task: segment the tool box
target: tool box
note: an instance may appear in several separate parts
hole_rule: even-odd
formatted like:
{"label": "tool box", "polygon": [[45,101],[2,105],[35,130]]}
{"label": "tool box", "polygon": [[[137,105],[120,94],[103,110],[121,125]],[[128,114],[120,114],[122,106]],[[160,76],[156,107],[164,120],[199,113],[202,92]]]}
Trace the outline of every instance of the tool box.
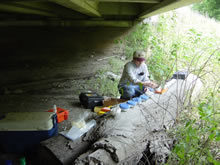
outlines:
{"label": "tool box", "polygon": [[102,106],[103,104],[103,100],[104,100],[102,96],[100,96],[97,94],[93,92],[82,92],[79,96],[80,103],[86,108],[91,109],[92,109],[96,106]]}
{"label": "tool box", "polygon": [[57,135],[58,130],[57,123],[57,117],[55,113],[53,112],[13,112],[6,114],[5,117],[0,120],[0,149],[4,152],[17,153],[21,153],[34,150],[40,142],[49,138],[55,135]]}

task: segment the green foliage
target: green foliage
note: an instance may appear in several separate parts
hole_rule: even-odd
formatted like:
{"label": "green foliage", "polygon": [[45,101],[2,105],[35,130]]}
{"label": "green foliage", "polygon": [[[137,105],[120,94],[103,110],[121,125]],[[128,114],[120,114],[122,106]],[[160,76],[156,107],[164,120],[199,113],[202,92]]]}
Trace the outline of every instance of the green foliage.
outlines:
{"label": "green foliage", "polygon": [[118,96],[118,91],[117,84],[118,86],[118,81],[113,81],[109,79],[102,76],[103,77],[98,78],[96,81],[97,84],[99,84],[98,89],[104,97],[105,96],[114,97]]}
{"label": "green foliage", "polygon": [[[176,18],[176,16],[174,12],[173,14],[165,16],[166,15],[161,15],[155,29],[155,25],[153,23],[151,26],[152,31],[150,32],[152,33],[151,37],[149,41],[152,52],[150,53],[152,53],[147,62],[150,72],[153,76],[152,75],[152,79],[160,82],[164,81],[171,77],[173,70],[175,66],[174,61],[176,59],[178,50],[180,45],[179,45],[177,41],[176,43],[174,37],[167,32],[174,30],[172,29],[175,28],[171,25],[175,24]],[[171,24],[165,20],[170,20],[172,24]]]}
{"label": "green foliage", "polygon": [[194,5],[193,8],[193,9],[198,10],[201,14],[206,15],[207,15],[211,18],[215,18],[216,20],[220,20],[220,1],[218,0],[203,0],[202,2]]}
{"label": "green foliage", "polygon": [[117,97],[119,95],[117,86],[118,84],[118,80],[113,81],[110,79],[104,76],[104,73],[98,72],[99,76],[98,78],[92,78],[89,80],[87,80],[86,84],[88,87],[88,89],[92,89],[90,90],[95,91],[101,95],[106,96],[113,97]]}
{"label": "green foliage", "polygon": [[124,62],[118,58],[110,58],[109,63],[109,69],[108,67],[109,71],[110,71],[116,74],[121,74],[121,71],[124,64]]}
{"label": "green foliage", "polygon": [[[219,97],[213,97],[213,94],[210,94],[210,96],[205,98],[204,100],[195,107],[194,107],[192,111],[193,115],[184,114],[181,119],[182,119],[177,127],[175,132],[172,132],[174,138],[178,140],[174,147],[173,151],[168,160],[167,164],[210,164],[219,165],[220,163],[216,158],[219,153],[219,148],[220,134],[219,123],[220,115],[218,111],[220,108],[220,104],[218,101]],[[220,92],[215,95],[219,96]],[[198,116],[196,118],[191,116]],[[214,106],[212,105],[217,104]]]}
{"label": "green foliage", "polygon": [[[106,76],[106,72],[110,72],[109,71],[117,75],[120,75],[121,70],[124,64],[119,58],[110,58],[106,67],[101,69],[102,70],[97,71],[97,76],[96,78],[92,78],[86,82],[87,86],[90,86],[91,90],[94,90],[101,95],[105,96],[114,97],[115,97],[119,96],[118,87],[119,79],[112,80],[108,77]],[[92,87],[91,85],[92,83]]]}
{"label": "green foliage", "polygon": [[132,59],[133,52],[138,49],[145,50],[147,49],[149,43],[149,39],[150,35],[151,35],[150,30],[148,25],[138,24],[122,39],[120,43],[124,46],[121,47],[125,47],[125,55],[126,55],[128,59]]}
{"label": "green foliage", "polygon": [[[152,24],[150,28],[152,33],[149,41],[151,49],[151,55],[147,61],[150,72],[155,80],[162,82],[170,78],[170,77],[175,71],[184,69],[196,75],[202,79],[206,91],[202,96],[211,95],[206,98],[196,106],[185,108],[193,109],[192,113],[199,114],[195,117],[194,115],[187,115],[188,112],[178,119],[182,121],[177,129],[172,130],[174,136],[177,141],[167,164],[218,164],[216,158],[219,146],[219,129],[218,125],[220,117],[216,112],[220,110],[219,101],[219,92],[218,95],[212,87],[219,87],[219,76],[213,76],[215,75],[219,75],[220,65],[219,66],[220,52],[218,46],[220,39],[213,35],[206,35],[193,28],[184,29],[180,32],[178,24],[177,18],[175,12],[167,14],[165,14],[159,17],[157,24]],[[209,89],[212,91],[211,94],[208,93]]]}
{"label": "green foliage", "polygon": [[203,94],[203,96],[210,96],[203,99],[195,105],[191,107],[184,107],[187,109],[192,110],[192,112],[183,113],[179,118],[180,122],[177,128],[172,131],[173,137],[177,140],[167,164],[219,164],[217,157],[219,153],[219,121],[220,117],[218,112],[220,108],[219,103],[219,93],[214,92],[216,87],[220,86],[219,76],[220,64],[220,52],[219,48],[220,38],[212,34],[205,34],[194,28],[182,28],[183,25],[181,25],[175,12],[171,12],[166,14],[160,15],[156,23],[140,24],[132,31],[129,34],[123,43],[125,44],[125,51],[128,57],[131,57],[133,51],[139,48],[146,50],[150,47],[150,54],[149,51],[147,62],[149,70],[152,76],[151,79],[155,80],[161,83],[167,80],[178,70],[186,70],[198,76],[203,82],[204,87],[206,90]]}

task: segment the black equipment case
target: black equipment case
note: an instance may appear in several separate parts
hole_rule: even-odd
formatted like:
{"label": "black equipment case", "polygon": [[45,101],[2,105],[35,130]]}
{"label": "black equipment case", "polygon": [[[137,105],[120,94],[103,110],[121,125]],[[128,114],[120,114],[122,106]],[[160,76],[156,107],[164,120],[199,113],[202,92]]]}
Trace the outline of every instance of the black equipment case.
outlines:
{"label": "black equipment case", "polygon": [[96,106],[102,106],[103,104],[103,102],[104,98],[93,92],[82,92],[79,96],[80,102],[84,107],[88,109],[92,109]]}
{"label": "black equipment case", "polygon": [[175,73],[174,73],[172,78],[175,79],[180,79],[185,80],[187,78],[188,74],[188,72],[186,71],[179,71]]}

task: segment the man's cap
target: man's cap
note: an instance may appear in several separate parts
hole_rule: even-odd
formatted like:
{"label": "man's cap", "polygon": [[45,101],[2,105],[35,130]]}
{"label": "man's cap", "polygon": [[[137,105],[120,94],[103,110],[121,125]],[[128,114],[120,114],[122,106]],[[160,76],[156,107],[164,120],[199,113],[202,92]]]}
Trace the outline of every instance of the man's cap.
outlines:
{"label": "man's cap", "polygon": [[142,50],[136,50],[133,54],[133,59],[134,59],[138,61],[145,61],[145,59],[146,53]]}

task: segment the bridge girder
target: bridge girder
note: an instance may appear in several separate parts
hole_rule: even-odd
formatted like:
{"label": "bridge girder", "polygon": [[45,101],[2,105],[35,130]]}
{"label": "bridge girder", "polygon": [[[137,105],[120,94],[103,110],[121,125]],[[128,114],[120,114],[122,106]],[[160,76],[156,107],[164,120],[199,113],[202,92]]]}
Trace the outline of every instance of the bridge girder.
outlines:
{"label": "bridge girder", "polygon": [[117,26],[121,27],[128,26],[132,26],[136,22],[160,13],[164,12],[188,5],[202,1],[200,0],[2,0],[0,3],[0,25],[5,26],[15,24],[23,26],[31,26],[35,25],[42,26],[46,25],[67,26]]}

